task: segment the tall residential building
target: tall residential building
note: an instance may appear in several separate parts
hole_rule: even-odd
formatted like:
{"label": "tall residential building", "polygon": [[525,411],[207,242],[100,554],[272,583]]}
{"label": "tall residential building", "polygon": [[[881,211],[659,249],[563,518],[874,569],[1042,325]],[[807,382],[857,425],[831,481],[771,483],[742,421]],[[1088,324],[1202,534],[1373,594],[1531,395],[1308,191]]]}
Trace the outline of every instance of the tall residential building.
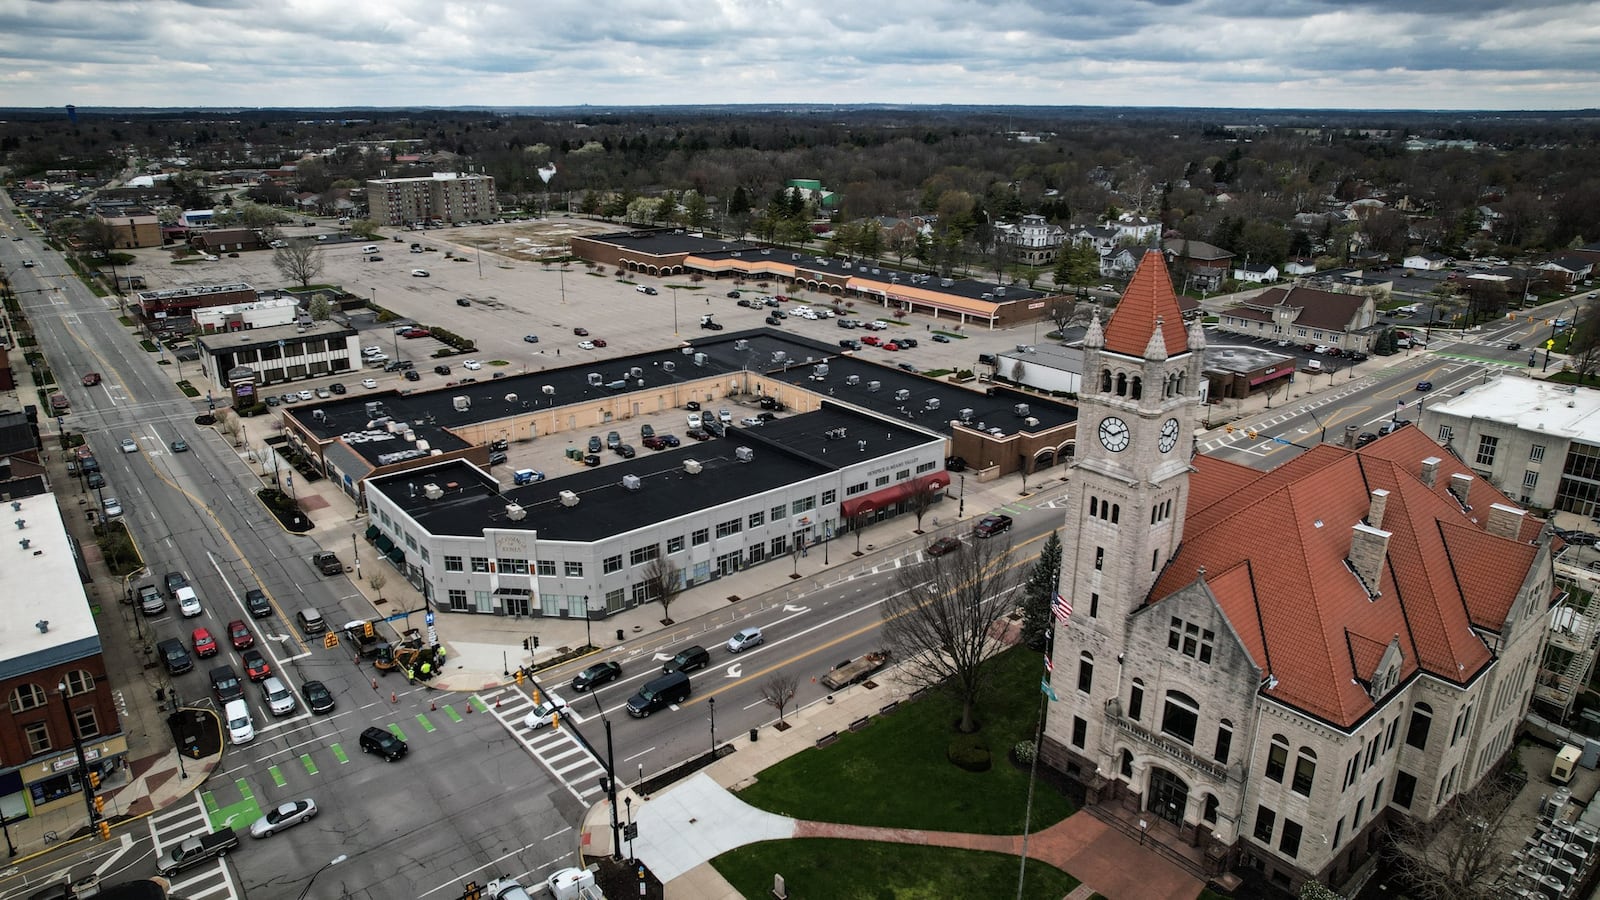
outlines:
{"label": "tall residential building", "polygon": [[1185,330],[1164,260],[1152,250],[1144,256],[1120,304],[1104,326],[1096,319],[1085,334],[1078,444],[1059,591],[1073,603],[1072,619],[1052,639],[1053,681],[1041,758],[1084,783],[1089,804],[1133,811],[1150,826],[1149,838],[1198,848],[1215,869],[1248,868],[1289,889],[1312,877],[1337,887],[1378,848],[1380,832],[1391,817],[1430,819],[1504,758],[1531,697],[1553,591],[1551,552],[1541,524],[1415,428],[1404,428],[1356,450],[1324,443],[1268,472],[1196,454],[1193,446],[1205,336],[1198,322]]}
{"label": "tall residential building", "polygon": [[490,221],[499,216],[494,180],[491,176],[462,173],[434,173],[429,176],[370,180],[366,184],[370,218],[381,225],[395,226],[432,221],[447,223]]}

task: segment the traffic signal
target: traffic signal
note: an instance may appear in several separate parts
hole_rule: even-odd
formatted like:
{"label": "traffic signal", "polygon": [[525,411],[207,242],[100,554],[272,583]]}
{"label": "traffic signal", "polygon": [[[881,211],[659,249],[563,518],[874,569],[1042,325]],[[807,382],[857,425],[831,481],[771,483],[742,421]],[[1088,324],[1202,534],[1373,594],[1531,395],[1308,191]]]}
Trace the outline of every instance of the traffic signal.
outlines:
{"label": "traffic signal", "polygon": [[464,889],[462,900],[481,900],[481,889],[476,882],[468,882]]}
{"label": "traffic signal", "polygon": [[560,731],[560,713],[552,713],[551,720],[551,726],[554,731]]}
{"label": "traffic signal", "polygon": [[530,649],[537,650],[539,646],[539,640],[538,636],[533,636],[531,639],[532,644]]}
{"label": "traffic signal", "polygon": [[100,773],[97,771],[91,771],[89,774],[89,782],[91,789],[98,789],[100,785]]}
{"label": "traffic signal", "polygon": [[109,822],[105,821],[100,821],[97,826],[97,830],[102,841],[109,841],[111,838],[111,831]]}
{"label": "traffic signal", "polygon": [[523,638],[522,645],[524,650],[531,650],[531,638]]}
{"label": "traffic signal", "polygon": [[1254,430],[1247,431],[1247,436],[1252,440],[1258,438],[1258,432]]}
{"label": "traffic signal", "polygon": [[524,680],[524,672],[520,667],[515,674],[515,681],[518,686],[522,685]]}
{"label": "traffic signal", "polygon": [[606,774],[599,777],[599,787],[602,792],[609,793],[611,788],[611,783],[609,778]]}
{"label": "traffic signal", "polygon": [[374,636],[374,627],[372,622],[368,621],[364,623],[364,637],[370,638]]}
{"label": "traffic signal", "polygon": [[96,796],[94,799],[95,808],[97,813],[103,815],[106,803],[104,796]]}
{"label": "traffic signal", "polygon": [[1235,427],[1228,423],[1225,427],[1225,433],[1231,434],[1235,431]]}
{"label": "traffic signal", "polygon": [[535,704],[538,704],[542,702],[541,692],[536,686],[532,693],[532,699]]}

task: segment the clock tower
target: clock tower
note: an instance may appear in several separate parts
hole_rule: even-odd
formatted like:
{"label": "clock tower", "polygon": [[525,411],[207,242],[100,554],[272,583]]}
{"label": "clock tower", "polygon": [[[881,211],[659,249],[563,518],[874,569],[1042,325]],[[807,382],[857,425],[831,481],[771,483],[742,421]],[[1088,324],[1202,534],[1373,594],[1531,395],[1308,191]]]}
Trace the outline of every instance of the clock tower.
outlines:
{"label": "clock tower", "polygon": [[1109,742],[1103,739],[1105,704],[1117,696],[1119,661],[1127,650],[1129,618],[1141,607],[1162,568],[1175,553],[1182,536],[1205,341],[1199,321],[1186,328],[1161,252],[1147,251],[1114,313],[1102,327],[1097,313],[1084,338],[1076,450],[1071,476],[1072,487],[1065,522],[1060,593],[1073,605],[1069,625],[1056,627],[1051,656],[1057,669],[1051,684],[1059,700],[1049,704],[1045,752],[1055,766],[1110,769]]}

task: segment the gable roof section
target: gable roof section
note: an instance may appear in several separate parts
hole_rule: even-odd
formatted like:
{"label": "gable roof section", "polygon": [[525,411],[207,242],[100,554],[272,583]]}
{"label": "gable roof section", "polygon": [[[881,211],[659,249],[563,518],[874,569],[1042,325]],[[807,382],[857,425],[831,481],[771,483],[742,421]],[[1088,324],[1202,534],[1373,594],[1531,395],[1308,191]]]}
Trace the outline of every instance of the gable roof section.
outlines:
{"label": "gable roof section", "polygon": [[[1146,603],[1153,604],[1187,586],[1203,568],[1206,585],[1263,672],[1274,677],[1262,690],[1271,697],[1343,728],[1359,723],[1373,708],[1365,685],[1390,641],[1398,637],[1404,680],[1420,668],[1455,684],[1474,677],[1493,658],[1473,627],[1498,631],[1540,549],[1523,539],[1506,539],[1484,530],[1489,503],[1511,503],[1481,479],[1472,485],[1472,513],[1444,489],[1453,473],[1469,471],[1413,427],[1385,437],[1356,452],[1325,443],[1267,473],[1202,456],[1196,457],[1183,545],[1157,581]],[[1349,568],[1352,527],[1369,516],[1372,490],[1389,491],[1380,529],[1389,534],[1387,555],[1372,595]],[[1420,460],[1441,457],[1434,487],[1420,480]]]}
{"label": "gable roof section", "polygon": [[1181,310],[1161,253],[1155,250],[1147,250],[1120,301],[1105,327],[1104,348],[1108,351],[1141,359],[1159,322],[1168,358],[1187,352],[1187,334]]}

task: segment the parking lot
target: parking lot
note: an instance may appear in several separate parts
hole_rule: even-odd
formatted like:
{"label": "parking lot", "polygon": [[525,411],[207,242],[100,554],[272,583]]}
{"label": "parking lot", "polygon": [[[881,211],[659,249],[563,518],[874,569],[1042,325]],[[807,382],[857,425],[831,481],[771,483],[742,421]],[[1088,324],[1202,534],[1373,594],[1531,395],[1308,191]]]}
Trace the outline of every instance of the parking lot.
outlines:
{"label": "parking lot", "polygon": [[[319,283],[339,285],[354,296],[365,296],[409,322],[439,326],[476,341],[476,352],[445,359],[432,358],[444,345],[432,338],[399,338],[395,322],[379,323],[370,315],[353,315],[351,325],[362,331],[361,346],[379,346],[389,358],[412,361],[420,380],[407,382],[400,373],[378,369],[294,383],[295,390],[342,382],[351,393],[362,393],[361,379],[374,378],[378,390],[433,389],[466,377],[488,380],[496,372],[516,374],[624,356],[713,333],[701,328],[701,317],[709,312],[727,331],[763,327],[770,310],[744,308],[726,294],[737,287],[743,297],[784,295],[781,283],[735,285],[732,280],[693,282],[686,276],[662,278],[630,274],[619,280],[612,271],[571,263],[564,269],[479,249],[474,245],[507,246],[513,242],[493,225],[388,233],[376,239],[330,237],[325,243]],[[889,365],[908,364],[920,370],[974,366],[979,354],[1009,350],[1018,344],[1038,344],[1052,328],[1047,322],[991,331],[971,325],[945,345],[930,339],[935,328],[953,328],[955,321],[918,315],[877,335],[886,339],[898,334],[916,337],[918,347],[894,352],[864,346],[857,355]],[[127,273],[144,275],[151,289],[242,281],[260,290],[291,287],[272,264],[272,251],[242,252],[239,257],[174,265],[168,251],[146,249]],[[834,319],[805,320],[791,315],[777,327],[836,346],[840,339],[862,337],[866,332],[840,328]],[[884,308],[858,300],[846,316],[866,320],[888,317]],[[289,238],[337,231],[332,222],[310,229],[284,228]],[[783,307],[806,303],[822,307],[828,298],[802,293]],[[464,371],[461,362],[468,357],[481,361],[482,370]],[[360,251],[368,243],[380,247],[378,262]],[[605,340],[604,348],[581,349],[579,341]],[[612,230],[599,223],[578,221],[588,231]],[[654,296],[636,291],[635,284],[655,287]],[[449,364],[449,375],[434,373],[435,364]],[[412,241],[431,249],[410,254]],[[412,277],[416,268],[427,269],[429,278]],[[573,333],[579,326],[591,332],[587,338]],[[524,341],[528,334],[540,338],[537,344]]]}

